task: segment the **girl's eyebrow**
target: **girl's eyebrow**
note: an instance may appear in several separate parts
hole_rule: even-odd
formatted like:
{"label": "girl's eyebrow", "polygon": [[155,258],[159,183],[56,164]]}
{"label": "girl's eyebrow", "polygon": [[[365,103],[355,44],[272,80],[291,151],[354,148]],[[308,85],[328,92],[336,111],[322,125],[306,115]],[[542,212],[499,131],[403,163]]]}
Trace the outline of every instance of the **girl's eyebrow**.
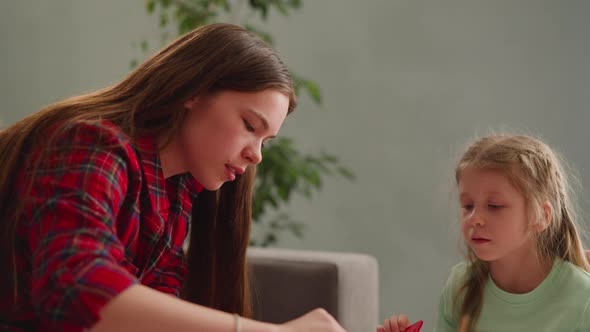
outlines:
{"label": "girl's eyebrow", "polygon": [[[257,111],[251,108],[247,108],[246,111],[258,118],[262,123],[265,130],[269,130],[269,126],[268,122],[264,116],[264,115]],[[271,139],[276,138],[275,134],[271,136],[266,137],[269,139]]]}
{"label": "girl's eyebrow", "polygon": [[249,108],[245,110],[249,111],[248,112],[256,116],[262,123],[264,128],[267,130],[269,129],[269,126],[267,121],[265,117],[259,112],[253,109]]}

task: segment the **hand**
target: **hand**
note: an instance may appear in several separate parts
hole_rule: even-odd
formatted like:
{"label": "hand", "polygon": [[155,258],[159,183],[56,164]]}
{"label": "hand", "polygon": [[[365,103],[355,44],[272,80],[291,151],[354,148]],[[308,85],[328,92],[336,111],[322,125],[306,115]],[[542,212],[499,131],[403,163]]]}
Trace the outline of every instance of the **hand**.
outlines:
{"label": "hand", "polygon": [[585,253],[587,261],[590,263],[590,250],[586,250]]}
{"label": "hand", "polygon": [[383,326],[378,326],[376,330],[378,332],[401,332],[405,331],[408,326],[410,325],[408,317],[404,314],[400,314],[399,316],[393,315],[384,321]]}
{"label": "hand", "polygon": [[326,310],[319,308],[321,309],[316,309],[296,319],[280,325],[278,331],[283,332],[346,332],[331,315]]}

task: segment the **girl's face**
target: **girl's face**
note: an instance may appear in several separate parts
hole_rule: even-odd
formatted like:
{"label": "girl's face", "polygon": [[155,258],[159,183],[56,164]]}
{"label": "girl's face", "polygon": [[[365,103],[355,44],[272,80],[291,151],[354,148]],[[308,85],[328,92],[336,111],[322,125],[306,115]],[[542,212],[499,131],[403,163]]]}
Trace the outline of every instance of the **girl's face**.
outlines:
{"label": "girl's face", "polygon": [[461,171],[458,184],[461,209],[461,222],[463,235],[467,244],[480,259],[490,262],[508,258],[527,259],[534,251],[534,233],[531,229],[527,216],[525,198],[509,181],[507,177],[499,171],[486,169],[468,169]]}
{"label": "girl's face", "polygon": [[174,162],[176,171],[188,171],[205,188],[209,190],[217,190],[224,182],[234,180],[236,176],[243,173],[248,166],[260,163],[262,159],[261,149],[264,143],[276,136],[288,112],[289,98],[279,91],[269,89],[257,92],[222,91],[212,95],[196,97],[187,101],[184,106],[188,109],[186,120],[179,131],[177,155]]}

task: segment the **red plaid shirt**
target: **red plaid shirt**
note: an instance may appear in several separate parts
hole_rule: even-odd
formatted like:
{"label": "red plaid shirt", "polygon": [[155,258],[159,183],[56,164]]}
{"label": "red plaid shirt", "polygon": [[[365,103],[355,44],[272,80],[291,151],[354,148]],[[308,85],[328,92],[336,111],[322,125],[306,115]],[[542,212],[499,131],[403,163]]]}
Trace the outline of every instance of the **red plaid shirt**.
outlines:
{"label": "red plaid shirt", "polygon": [[[186,269],[182,245],[186,237],[191,215],[192,200],[201,188],[188,173],[164,179],[153,139],[141,139],[135,147],[126,136],[111,123],[96,124],[79,124],[70,129],[51,148],[49,162],[33,175],[24,171],[19,175],[16,193],[25,203],[25,211],[17,229],[17,269],[19,283],[16,307],[9,305],[7,299],[0,299],[0,309],[3,313],[13,308],[12,321],[0,323],[0,330],[23,331],[80,331],[93,325],[99,318],[99,312],[108,301],[131,285],[139,283],[163,292],[178,296]],[[31,193],[24,197],[27,184],[32,184]]]}

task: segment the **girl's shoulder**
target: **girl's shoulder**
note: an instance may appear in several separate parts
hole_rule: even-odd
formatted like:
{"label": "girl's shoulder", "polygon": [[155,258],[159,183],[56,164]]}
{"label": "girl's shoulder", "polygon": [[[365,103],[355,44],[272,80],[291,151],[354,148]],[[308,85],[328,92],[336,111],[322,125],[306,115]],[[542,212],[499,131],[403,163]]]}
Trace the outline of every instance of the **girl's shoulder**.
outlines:
{"label": "girl's shoulder", "polygon": [[557,295],[550,299],[554,302],[559,302],[564,311],[580,316],[573,321],[577,321],[577,326],[579,331],[590,331],[590,297],[587,295],[590,294],[590,273],[570,262],[562,261],[560,265],[560,277],[555,285],[555,289],[559,289]]}
{"label": "girl's shoulder", "polygon": [[461,289],[465,284],[466,279],[468,275],[468,269],[470,262],[463,261],[458,263],[451,268],[448,274],[447,279],[441,293],[442,296],[448,304],[452,303],[459,294]]}
{"label": "girl's shoulder", "polygon": [[[446,282],[440,294],[438,313],[439,317],[439,326],[446,326],[450,330],[456,330],[457,322],[457,318],[459,314],[460,303],[462,303],[461,290],[465,283],[468,272],[469,263],[467,261],[463,261],[453,266],[449,271]],[[447,329],[442,329],[446,331]]]}
{"label": "girl's shoulder", "polygon": [[39,133],[40,137],[30,148],[27,159],[26,169],[35,166],[37,161],[43,160],[44,167],[61,167],[71,163],[87,164],[95,162],[119,164],[123,164],[134,169],[140,169],[139,157],[135,148],[135,144],[123,130],[112,122],[102,120],[96,121],[81,121],[70,121],[52,126],[47,131]]}
{"label": "girl's shoulder", "polygon": [[116,154],[134,158],[136,154],[134,148],[136,143],[117,125],[109,121],[104,120],[90,121],[79,120],[81,121],[71,121],[53,128],[48,134],[48,142],[49,146],[43,147],[51,150],[75,153],[80,150],[89,151],[108,151]]}
{"label": "girl's shoulder", "polygon": [[104,120],[94,121],[72,121],[65,124],[56,129],[55,134],[62,139],[66,136],[72,139],[81,140],[95,141],[97,143],[118,143],[122,145],[130,144],[131,141],[128,135],[124,133],[120,127],[109,121]]}
{"label": "girl's shoulder", "polygon": [[447,285],[449,286],[453,285],[454,286],[464,283],[466,277],[468,273],[468,270],[470,263],[466,261],[462,261],[453,266],[450,270],[449,275],[448,273]]}
{"label": "girl's shoulder", "polygon": [[582,291],[582,290],[590,292],[590,273],[578,266],[570,262],[565,261],[561,263],[561,268],[565,283],[569,285],[575,285],[578,290]]}

